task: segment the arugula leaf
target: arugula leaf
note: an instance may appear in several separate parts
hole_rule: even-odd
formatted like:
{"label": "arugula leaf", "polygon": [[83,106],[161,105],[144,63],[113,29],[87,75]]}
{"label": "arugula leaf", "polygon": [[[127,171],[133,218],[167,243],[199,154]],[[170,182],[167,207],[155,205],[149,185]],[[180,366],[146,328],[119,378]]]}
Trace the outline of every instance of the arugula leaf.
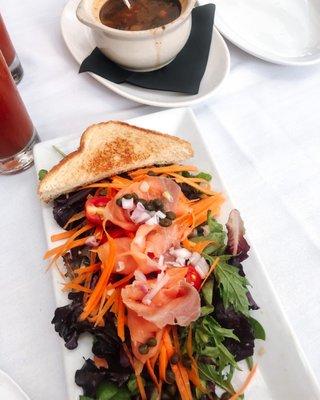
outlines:
{"label": "arugula leaf", "polygon": [[225,260],[220,260],[220,261],[214,271],[215,277],[218,283],[220,294],[222,298],[224,307],[227,309],[232,305],[235,311],[239,312],[248,317],[249,317],[249,302],[247,296],[248,291],[247,286],[249,284],[248,280],[244,277],[239,275],[239,271],[238,268],[228,264]]}
{"label": "arugula leaf", "polygon": [[212,180],[212,175],[208,173],[202,172],[198,173],[196,176],[195,174],[195,178],[199,178],[204,179],[209,182]]}
{"label": "arugula leaf", "polygon": [[249,370],[252,370],[253,366],[253,359],[251,355],[250,357],[246,358],[246,362]]}
{"label": "arugula leaf", "polygon": [[253,317],[249,317],[249,322],[253,330],[254,335],[255,339],[259,339],[264,340],[266,339],[266,334],[264,329],[260,322],[253,318]]}
{"label": "arugula leaf", "polygon": [[99,385],[97,392],[97,400],[130,400],[131,396],[129,390],[123,387],[119,387],[112,383],[106,382],[104,382]]}
{"label": "arugula leaf", "polygon": [[210,306],[211,304],[212,306],[213,292],[213,280],[207,280],[207,281],[202,288],[201,293],[206,304]]}
{"label": "arugula leaf", "polygon": [[188,171],[184,171],[181,173],[183,177],[191,178],[189,177],[195,178],[199,178],[204,179],[208,181],[210,181],[212,180],[212,176],[209,173],[201,172],[195,175],[193,175]]}
{"label": "arugula leaf", "polygon": [[201,309],[201,315],[202,317],[210,314],[214,311],[214,307],[212,305],[208,305],[206,306],[202,306]]}
{"label": "arugula leaf", "polygon": [[224,376],[220,374],[216,370],[214,366],[209,364],[203,364],[201,363],[197,365],[200,373],[200,377],[205,380],[211,382],[213,382],[223,389],[230,393],[234,393],[234,389],[231,384],[229,380],[224,379]]}
{"label": "arugula leaf", "polygon": [[197,348],[197,353],[200,355],[211,357],[215,362],[218,371],[222,372],[227,365],[231,365],[236,368],[238,368],[234,357],[222,342],[227,338],[230,338],[239,341],[238,337],[234,334],[232,330],[221,327],[219,323],[211,316],[207,316],[199,319],[196,323],[195,330],[195,341]]}
{"label": "arugula leaf", "polygon": [[38,173],[38,178],[40,181],[44,179],[44,178],[48,172],[47,170],[43,169],[41,169]]}
{"label": "arugula leaf", "polygon": [[207,219],[207,224],[210,232],[206,235],[202,235],[192,238],[192,241],[196,242],[205,241],[209,240],[213,242],[207,246],[203,252],[204,257],[206,255],[212,256],[224,254],[225,248],[226,234],[223,229],[223,226],[219,223],[211,216],[209,211]]}

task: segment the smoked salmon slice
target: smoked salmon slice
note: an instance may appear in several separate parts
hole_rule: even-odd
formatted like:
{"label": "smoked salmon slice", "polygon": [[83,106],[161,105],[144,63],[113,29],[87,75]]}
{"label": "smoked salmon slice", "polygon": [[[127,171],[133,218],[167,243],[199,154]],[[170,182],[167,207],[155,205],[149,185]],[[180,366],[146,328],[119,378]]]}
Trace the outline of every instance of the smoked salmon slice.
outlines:
{"label": "smoked salmon slice", "polygon": [[[123,288],[121,292],[122,299],[127,308],[135,312],[140,317],[152,323],[161,329],[167,325],[176,325],[186,326],[196,319],[200,316],[200,297],[198,291],[190,284],[186,282],[184,277],[188,268],[173,268],[167,270],[160,279],[155,279],[142,282],[136,282]],[[157,291],[157,285],[161,284],[161,280],[166,278],[166,283]],[[144,301],[153,290],[154,294],[150,302]]]}

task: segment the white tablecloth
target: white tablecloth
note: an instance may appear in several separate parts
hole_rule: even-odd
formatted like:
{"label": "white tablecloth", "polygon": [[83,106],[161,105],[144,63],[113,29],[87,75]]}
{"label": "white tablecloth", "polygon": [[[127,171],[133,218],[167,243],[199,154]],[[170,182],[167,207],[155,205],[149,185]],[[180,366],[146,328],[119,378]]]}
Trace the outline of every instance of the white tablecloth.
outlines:
{"label": "white tablecloth", "polygon": [[[320,66],[303,68],[275,66],[256,59],[228,44],[231,51],[232,66],[229,78],[217,96],[194,109],[212,152],[216,164],[235,203],[241,211],[251,240],[266,266],[288,318],[319,380],[320,378],[320,276],[319,249],[320,227],[319,199],[320,153]],[[45,273],[42,255],[46,247],[39,205],[35,192],[36,179],[34,168],[15,176],[0,177],[0,234],[1,238],[0,279],[0,368],[10,374],[25,390],[33,400],[66,400],[66,395],[59,338],[54,332],[50,322],[55,307],[50,275]],[[83,131],[91,123],[112,118],[124,119],[153,112],[154,108],[143,106],[121,98],[100,85],[88,75],[77,73],[78,66],[64,45],[60,32],[59,19],[65,0],[0,0],[0,7],[25,70],[25,76],[19,88],[42,140]]]}

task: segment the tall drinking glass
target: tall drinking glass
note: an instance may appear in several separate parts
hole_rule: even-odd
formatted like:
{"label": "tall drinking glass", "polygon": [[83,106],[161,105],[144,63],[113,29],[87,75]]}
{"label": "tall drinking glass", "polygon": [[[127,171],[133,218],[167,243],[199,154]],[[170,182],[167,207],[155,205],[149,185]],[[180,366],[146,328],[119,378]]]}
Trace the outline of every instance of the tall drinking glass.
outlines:
{"label": "tall drinking glass", "polygon": [[16,84],[20,82],[23,76],[23,70],[21,64],[17,55],[5,26],[3,19],[0,13],[0,49],[2,52],[7,64],[14,79]]}
{"label": "tall drinking glass", "polygon": [[5,174],[14,173],[25,169],[32,165],[33,161],[32,149],[35,143],[39,141],[38,136],[19,93],[4,57],[0,50],[0,174]]}

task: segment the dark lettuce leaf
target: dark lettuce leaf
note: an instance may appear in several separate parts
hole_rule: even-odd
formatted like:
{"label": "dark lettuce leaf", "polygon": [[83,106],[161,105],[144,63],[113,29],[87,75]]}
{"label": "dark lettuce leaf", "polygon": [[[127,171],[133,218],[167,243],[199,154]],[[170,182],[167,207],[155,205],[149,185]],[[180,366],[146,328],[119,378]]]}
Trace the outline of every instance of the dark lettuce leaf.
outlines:
{"label": "dark lettuce leaf", "polygon": [[179,185],[183,193],[187,198],[187,199],[192,200],[198,199],[200,198],[202,193],[196,189],[186,183],[182,182],[184,183],[179,183]]}
{"label": "dark lettuce leaf", "polygon": [[78,326],[86,323],[79,323],[78,318],[82,311],[82,303],[83,295],[79,294],[70,293],[69,298],[73,300],[71,303],[65,306],[57,308],[55,311],[54,317],[51,322],[55,326],[55,331],[59,333],[60,337],[64,339],[65,343],[65,347],[71,350],[78,346],[78,339],[80,334],[85,331],[84,327]]}
{"label": "dark lettuce leaf", "polygon": [[73,302],[63,307],[57,308],[52,322],[56,330],[65,341],[65,346],[71,350],[77,347],[79,336],[83,333],[87,332],[93,335],[93,342],[92,351],[94,355],[106,359],[108,363],[108,369],[101,368],[97,368],[91,359],[86,360],[82,368],[76,372],[75,380],[78,385],[82,387],[86,396],[95,396],[97,388],[102,381],[109,381],[121,386],[127,381],[132,373],[132,369],[129,361],[123,349],[122,344],[117,335],[113,315],[109,314],[104,327],[95,327],[86,321],[79,321],[79,316],[83,309],[83,295],[78,293],[69,293],[69,298]]}
{"label": "dark lettuce leaf", "polygon": [[[233,257],[228,260],[228,264],[232,265],[238,268],[239,270],[239,275],[243,277],[245,277],[246,276],[242,265],[237,258],[238,257]],[[248,290],[246,295],[247,295],[248,300],[249,304],[249,309],[254,310],[258,310],[259,308],[259,307],[253,298],[249,290]]]}
{"label": "dark lettuce leaf", "polygon": [[[83,210],[88,195],[93,193],[92,189],[86,189],[63,195],[59,196],[53,203],[53,214],[54,218],[59,226],[63,228],[71,217],[77,213]],[[80,224],[84,220],[80,220],[68,225],[67,230],[73,229],[76,226]]]}
{"label": "dark lettuce leaf", "polygon": [[243,222],[240,215],[239,210],[233,209],[230,213],[228,221],[226,225],[227,229],[228,240],[227,245],[227,253],[237,258],[238,261],[240,262],[244,260],[248,257],[248,252],[250,247],[245,238],[244,237],[245,231]]}
{"label": "dark lettuce leaf", "polygon": [[87,359],[81,369],[76,371],[75,376],[75,382],[78,386],[82,387],[85,396],[90,396],[95,397],[97,390],[99,386],[102,382],[107,380],[107,370],[104,368],[97,368],[94,363],[91,359]]}
{"label": "dark lettuce leaf", "polygon": [[254,332],[251,325],[249,320],[242,314],[236,313],[232,307],[225,309],[221,300],[216,297],[216,301],[214,305],[215,309],[214,314],[215,319],[219,322],[221,326],[228,329],[232,329],[234,334],[238,337],[239,341],[233,339],[227,338],[225,339],[224,344],[228,349],[234,356],[236,361],[242,360],[253,355],[254,351]]}

